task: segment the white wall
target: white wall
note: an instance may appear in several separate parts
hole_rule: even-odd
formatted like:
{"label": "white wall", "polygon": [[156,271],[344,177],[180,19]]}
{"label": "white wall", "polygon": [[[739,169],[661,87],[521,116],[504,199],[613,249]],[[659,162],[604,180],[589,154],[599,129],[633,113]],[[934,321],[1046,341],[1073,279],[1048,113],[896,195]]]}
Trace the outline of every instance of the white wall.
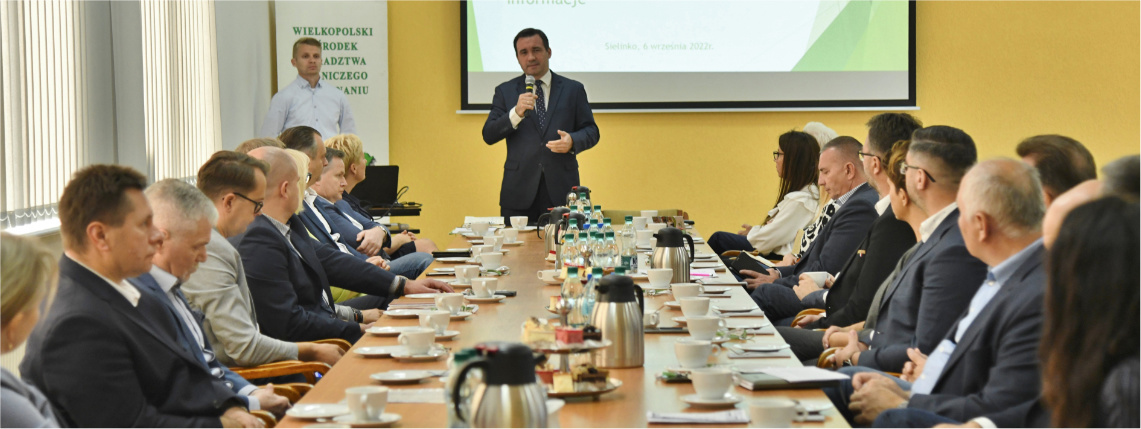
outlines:
{"label": "white wall", "polygon": [[222,148],[232,149],[245,140],[256,137],[274,92],[271,86],[271,74],[270,5],[268,1],[216,1],[215,10],[221,116]]}

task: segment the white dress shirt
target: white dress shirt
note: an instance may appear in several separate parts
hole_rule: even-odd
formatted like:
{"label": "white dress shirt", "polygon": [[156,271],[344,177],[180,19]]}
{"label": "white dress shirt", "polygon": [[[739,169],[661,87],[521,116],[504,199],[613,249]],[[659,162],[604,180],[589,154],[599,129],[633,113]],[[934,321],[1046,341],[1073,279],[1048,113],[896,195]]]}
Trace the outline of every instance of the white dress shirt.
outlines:
{"label": "white dress shirt", "polygon": [[124,297],[133,307],[137,307],[142,294],[130,283],[124,279],[119,283],[114,282],[106,277],[77,260],[68,256],[68,257],[81,266],[95,274],[108,283],[111,287],[124,296]]}
{"label": "white dress shirt", "polygon": [[926,242],[942,222],[949,216],[951,212],[957,209],[957,203],[951,203],[951,204],[939,211],[922,222],[920,226],[921,241]]}
{"label": "white dress shirt", "polygon": [[323,79],[319,79],[315,87],[311,86],[307,80],[299,76],[294,81],[274,95],[260,132],[262,137],[276,137],[286,129],[297,126],[310,126],[318,131],[324,140],[338,134],[356,134],[355,121],[346,96],[341,90]]}
{"label": "white dress shirt", "polygon": [[[550,98],[550,80],[551,74],[549,70],[542,77],[536,78],[535,87],[536,94],[539,87],[543,87],[543,105],[545,106],[545,110],[550,110],[549,100]],[[523,118],[517,114],[513,106],[510,110],[509,115],[509,119],[513,128],[517,128],[519,123],[521,122]]]}

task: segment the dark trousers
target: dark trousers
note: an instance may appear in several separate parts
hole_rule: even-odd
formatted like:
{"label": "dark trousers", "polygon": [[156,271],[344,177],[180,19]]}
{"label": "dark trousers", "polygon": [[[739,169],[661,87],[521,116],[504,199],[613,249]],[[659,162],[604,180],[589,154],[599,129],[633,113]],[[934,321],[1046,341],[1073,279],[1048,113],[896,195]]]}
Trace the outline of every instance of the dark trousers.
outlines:
{"label": "dark trousers", "polygon": [[[822,298],[824,290],[819,290],[808,295],[802,300],[798,298],[794,290],[787,286],[769,283],[758,286],[750,295],[773,324],[777,326],[788,326],[800,311],[810,308],[824,308],[824,303]],[[782,321],[787,323],[777,323]]]}
{"label": "dark trousers", "polygon": [[811,361],[813,366],[820,355],[824,350],[822,342],[823,338],[823,331],[817,331],[809,329],[794,328],[787,326],[776,326],[777,331],[795,354],[798,360],[803,361]]}
{"label": "dark trousers", "polygon": [[558,204],[553,203],[552,198],[549,193],[545,181],[545,177],[541,174],[537,192],[529,208],[520,210],[501,206],[501,216],[505,217],[504,221],[509,224],[509,217],[514,216],[528,216],[528,225],[536,225],[539,216],[548,212],[550,208],[554,207]]}
{"label": "dark trousers", "polygon": [[889,409],[880,414],[873,423],[873,427],[886,428],[928,428],[933,427],[938,424],[958,424],[962,423],[926,410],[910,408],[902,409]]}
{"label": "dark trousers", "polygon": [[729,250],[752,251],[756,249],[749,242],[746,237],[735,233],[720,231],[711,235],[707,241],[708,244],[715,254],[719,255]]}

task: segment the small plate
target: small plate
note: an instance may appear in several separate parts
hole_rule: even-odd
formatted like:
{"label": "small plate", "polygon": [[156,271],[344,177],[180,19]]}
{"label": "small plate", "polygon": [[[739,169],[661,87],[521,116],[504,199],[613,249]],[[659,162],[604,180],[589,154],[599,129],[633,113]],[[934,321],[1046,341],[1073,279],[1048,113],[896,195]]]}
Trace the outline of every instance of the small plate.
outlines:
{"label": "small plate", "polygon": [[386,316],[394,318],[418,318],[420,313],[425,310],[399,309],[397,310],[389,310],[384,313]]}
{"label": "small plate", "polygon": [[473,245],[482,245],[485,243],[484,240],[474,239],[470,240],[468,240],[469,243]]}
{"label": "small plate", "polygon": [[483,236],[473,233],[463,233],[462,236],[469,239],[473,238],[478,239],[482,238]]}
{"label": "small plate", "polygon": [[746,319],[726,319],[726,329],[759,329],[772,325],[767,319],[759,318],[748,318]]}
{"label": "small plate", "polygon": [[732,288],[724,286],[704,286],[703,289],[705,294],[723,294],[727,292]]}
{"label": "small plate", "polygon": [[470,259],[466,257],[442,257],[440,258],[435,258],[435,261],[446,263],[465,263]]}
{"label": "small plate", "polygon": [[404,384],[419,383],[420,381],[434,377],[437,371],[415,370],[393,370],[384,372],[372,374],[369,378],[388,384]]}
{"label": "small plate", "polygon": [[409,355],[406,351],[392,354],[392,357],[398,361],[403,362],[421,362],[434,361],[440,358],[449,355],[447,351],[441,348],[434,348],[429,350],[426,354],[414,355]]}
{"label": "small plate", "polygon": [[713,344],[722,344],[727,342],[731,340],[732,339],[728,336],[721,336],[719,335],[710,340]]}
{"label": "small plate", "polygon": [[744,352],[776,352],[790,348],[790,344],[744,344],[735,346],[735,348],[739,348]]}
{"label": "small plate", "polygon": [[466,283],[459,283],[459,281],[455,279],[451,280],[449,280],[444,283],[446,283],[450,286],[454,288],[469,288],[472,286],[471,285],[470,281]]}
{"label": "small plate", "polygon": [[406,350],[405,346],[399,345],[395,345],[391,346],[360,347],[353,350],[356,353],[366,357],[375,357],[382,358],[391,356],[393,353],[402,352]]}
{"label": "small plate", "polygon": [[327,403],[323,404],[298,404],[286,411],[286,415],[292,417],[302,419],[314,419],[329,418],[349,414],[349,409],[347,405],[343,404]]}
{"label": "small plate", "polygon": [[491,297],[479,297],[469,296],[465,295],[464,298],[470,302],[485,303],[497,303],[502,301],[507,297],[500,295],[494,295]]}
{"label": "small plate", "polygon": [[450,320],[462,320],[467,318],[473,315],[475,313],[473,312],[466,311],[462,311],[458,313],[450,316]]}
{"label": "small plate", "polygon": [[729,393],[722,398],[718,399],[705,399],[700,397],[696,394],[685,395],[681,399],[689,405],[697,407],[727,407],[735,405],[743,399],[740,396]]}
{"label": "small plate", "polygon": [[680,308],[680,303],[677,301],[668,301],[664,303],[665,306],[671,308]]}
{"label": "small plate", "polygon": [[436,299],[434,298],[440,294],[437,293],[417,293],[413,294],[404,295],[403,298],[416,299]]}
{"label": "small plate", "polygon": [[443,268],[434,268],[433,272],[446,273],[453,273],[455,272],[455,268],[445,268],[441,267]]}
{"label": "small plate", "polygon": [[747,304],[742,304],[736,305],[727,304],[723,305],[712,305],[711,307],[715,310],[726,312],[750,312],[757,309],[756,304],[749,305]]}
{"label": "small plate", "polygon": [[350,414],[337,417],[332,420],[338,423],[347,424],[351,427],[367,428],[388,427],[402,419],[401,414],[391,413],[383,413],[377,421],[356,421],[353,415]]}
{"label": "small plate", "polygon": [[453,339],[461,333],[455,330],[447,330],[442,334],[437,334],[435,337],[436,340],[443,341],[448,341]]}
{"label": "small plate", "polygon": [[505,242],[501,244],[504,246],[518,246],[524,244],[524,241],[519,240],[521,241],[509,242]]}
{"label": "small plate", "polygon": [[[420,326],[374,326],[367,329],[365,333],[381,336],[397,336],[406,330],[418,328]],[[392,310],[396,312],[401,310]]]}
{"label": "small plate", "polygon": [[671,320],[678,324],[683,326],[688,324],[684,316],[676,316],[678,317],[673,317]]}

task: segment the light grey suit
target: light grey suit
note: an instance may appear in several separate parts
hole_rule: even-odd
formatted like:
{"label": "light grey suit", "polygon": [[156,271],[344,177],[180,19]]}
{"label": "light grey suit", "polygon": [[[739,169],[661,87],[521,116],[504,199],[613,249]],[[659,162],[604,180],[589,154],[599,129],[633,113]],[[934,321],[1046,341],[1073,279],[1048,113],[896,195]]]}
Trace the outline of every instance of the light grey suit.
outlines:
{"label": "light grey suit", "polygon": [[212,230],[210,242],[206,246],[207,258],[181,287],[191,305],[206,315],[203,325],[206,337],[213,346],[219,362],[229,366],[254,366],[284,360],[298,359],[298,349],[297,344],[276,339],[262,334],[258,327],[256,313],[239,252],[218,231]]}

